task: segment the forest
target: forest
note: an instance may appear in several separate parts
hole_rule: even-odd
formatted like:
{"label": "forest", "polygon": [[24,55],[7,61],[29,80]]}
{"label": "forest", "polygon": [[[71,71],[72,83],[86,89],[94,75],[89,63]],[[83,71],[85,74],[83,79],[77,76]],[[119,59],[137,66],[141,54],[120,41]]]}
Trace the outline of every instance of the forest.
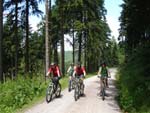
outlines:
{"label": "forest", "polygon": [[[150,91],[150,47],[150,0],[123,0],[123,4],[120,5],[122,11],[119,20],[120,22],[119,37],[115,37],[111,35],[111,31],[106,20],[107,10],[104,6],[104,0],[55,0],[55,4],[53,6],[51,0],[1,0],[0,3],[0,82],[1,80],[0,89],[0,113],[12,113],[33,100],[44,96],[46,86],[45,81],[45,75],[52,61],[55,62],[60,66],[61,72],[66,81],[66,71],[70,63],[82,62],[83,65],[88,73],[97,72],[101,62],[105,61],[109,67],[118,67],[117,81],[116,84],[119,90],[119,95],[117,99],[123,112],[140,113],[150,113],[150,97],[149,99]],[[37,26],[37,31],[34,30],[29,23],[31,14],[41,19]],[[72,49],[72,51],[66,51],[64,47],[65,46],[64,35],[70,35],[67,41]],[[44,2],[45,6],[45,16],[38,5]],[[117,44],[116,38],[120,41]]]}

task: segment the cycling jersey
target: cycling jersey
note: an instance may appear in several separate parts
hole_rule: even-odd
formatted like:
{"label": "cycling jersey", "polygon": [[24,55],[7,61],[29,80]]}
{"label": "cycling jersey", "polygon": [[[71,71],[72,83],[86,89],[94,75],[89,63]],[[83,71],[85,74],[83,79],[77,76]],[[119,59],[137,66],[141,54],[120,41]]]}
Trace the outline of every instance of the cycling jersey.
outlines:
{"label": "cycling jersey", "polygon": [[60,76],[60,71],[58,66],[53,66],[55,67],[50,67],[48,71],[50,73],[52,73],[54,77],[56,77]]}
{"label": "cycling jersey", "polygon": [[100,70],[99,68],[101,75],[101,76],[106,77],[108,76],[108,72],[107,67],[102,67],[104,66],[100,67]]}
{"label": "cycling jersey", "polygon": [[84,75],[85,71],[84,67],[76,67],[75,70],[75,74],[79,76]]}
{"label": "cycling jersey", "polygon": [[74,71],[74,67],[70,66],[67,72],[69,73],[69,76],[72,76]]}

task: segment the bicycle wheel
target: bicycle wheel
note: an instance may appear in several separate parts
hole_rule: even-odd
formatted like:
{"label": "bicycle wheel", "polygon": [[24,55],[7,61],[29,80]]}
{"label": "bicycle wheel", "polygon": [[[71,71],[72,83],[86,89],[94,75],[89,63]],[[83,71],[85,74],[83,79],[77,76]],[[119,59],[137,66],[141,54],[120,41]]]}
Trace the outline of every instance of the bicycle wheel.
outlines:
{"label": "bicycle wheel", "polygon": [[84,84],[82,82],[81,86],[81,90],[80,88],[81,94],[82,96],[84,93]]}
{"label": "bicycle wheel", "polygon": [[74,98],[76,102],[79,98],[79,89],[77,84],[75,87],[74,94]]}
{"label": "bicycle wheel", "polygon": [[53,90],[52,86],[48,86],[47,90],[46,91],[46,102],[48,103],[52,100]]}
{"label": "bicycle wheel", "polygon": [[71,82],[71,88],[74,89],[75,87],[75,81],[73,79]]}
{"label": "bicycle wheel", "polygon": [[70,79],[69,81],[68,85],[68,89],[69,93],[71,90],[71,86],[72,84]]}
{"label": "bicycle wheel", "polygon": [[59,82],[55,93],[56,97],[60,97],[61,93],[61,84]]}
{"label": "bicycle wheel", "polygon": [[102,92],[102,100],[106,99],[105,98],[105,92],[104,85],[103,83],[101,94]]}

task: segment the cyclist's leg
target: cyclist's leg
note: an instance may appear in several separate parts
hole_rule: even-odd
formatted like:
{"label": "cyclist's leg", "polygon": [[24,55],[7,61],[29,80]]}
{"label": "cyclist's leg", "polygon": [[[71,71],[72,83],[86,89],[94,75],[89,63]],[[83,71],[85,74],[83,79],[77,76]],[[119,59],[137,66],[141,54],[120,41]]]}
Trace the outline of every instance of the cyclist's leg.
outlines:
{"label": "cyclist's leg", "polygon": [[57,89],[59,82],[59,78],[58,77],[54,77],[54,79],[55,91]]}
{"label": "cyclist's leg", "polygon": [[71,76],[69,74],[69,83],[68,90],[71,91]]}
{"label": "cyclist's leg", "polygon": [[[107,86],[107,79],[109,78],[105,77],[104,81],[105,85],[105,89]],[[106,94],[106,90],[104,90],[105,92],[104,91],[105,96],[109,96]]]}
{"label": "cyclist's leg", "polygon": [[71,84],[71,80],[72,80],[71,76],[69,76],[69,87]]}
{"label": "cyclist's leg", "polygon": [[102,77],[100,79],[100,95],[101,95],[103,82]]}
{"label": "cyclist's leg", "polygon": [[81,83],[83,90],[82,95],[84,95],[84,86],[85,88],[84,81],[84,75],[82,75],[81,78],[82,83]]}
{"label": "cyclist's leg", "polygon": [[106,87],[110,87],[108,85],[108,77],[106,77]]}

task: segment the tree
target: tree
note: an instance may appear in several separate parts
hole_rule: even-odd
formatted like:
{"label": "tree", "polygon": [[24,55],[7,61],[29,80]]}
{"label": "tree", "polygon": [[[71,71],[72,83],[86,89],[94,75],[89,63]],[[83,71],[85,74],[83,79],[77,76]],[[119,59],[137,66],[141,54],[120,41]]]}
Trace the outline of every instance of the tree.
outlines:
{"label": "tree", "polygon": [[47,70],[45,70],[47,73],[49,66],[49,33],[48,35],[49,31],[48,32],[49,28],[49,23],[48,25],[49,21],[47,20],[49,20],[48,16],[49,14],[48,10],[49,12],[48,1],[49,0],[46,0],[45,3],[45,10],[46,14],[45,25],[45,30],[46,28],[45,32],[46,36],[45,34],[45,67],[46,65],[45,69]]}
{"label": "tree", "polygon": [[2,64],[2,45],[3,31],[3,0],[0,0],[0,81],[2,82],[3,81],[3,77]]}
{"label": "tree", "polygon": [[15,55],[15,76],[17,76],[18,72],[18,4],[17,0],[15,0],[15,38],[16,36],[15,41],[16,45],[15,43],[16,47],[15,45],[16,50]]}
{"label": "tree", "polygon": [[28,73],[29,71],[29,19],[30,9],[32,9],[31,12],[31,14],[36,15],[38,16],[42,14],[42,13],[38,8],[38,1],[41,2],[39,1],[43,1],[41,0],[36,1],[38,0],[25,0],[26,5],[25,10],[24,8],[22,12],[26,14],[24,14],[25,16],[25,29],[26,33],[25,38],[26,36],[25,41],[25,72]]}
{"label": "tree", "polygon": [[17,76],[18,70],[18,50],[19,46],[18,37],[18,20],[19,22],[18,17],[18,9],[19,11],[20,7],[18,7],[18,4],[22,2],[22,0],[10,0],[12,1],[7,1],[5,4],[5,8],[9,8],[14,5],[15,5],[15,8],[12,8],[12,10],[10,12],[11,15],[15,10],[15,12],[14,16],[15,14],[14,18],[15,16],[14,22],[15,20],[14,25],[14,32],[15,46],[15,71],[14,75]]}
{"label": "tree", "polygon": [[25,38],[26,36],[25,43],[25,73],[28,73],[29,71],[29,18],[28,20],[29,16],[29,0],[26,0],[26,12],[25,10],[26,14],[25,19],[26,20],[25,24],[26,34]]}
{"label": "tree", "polygon": [[60,30],[61,34],[60,32],[61,42],[61,69],[63,76],[65,73],[65,63],[64,59],[65,61],[64,57],[65,59],[64,45],[64,7],[65,1],[63,0],[57,0],[56,2],[59,8],[59,12],[60,22]]}

